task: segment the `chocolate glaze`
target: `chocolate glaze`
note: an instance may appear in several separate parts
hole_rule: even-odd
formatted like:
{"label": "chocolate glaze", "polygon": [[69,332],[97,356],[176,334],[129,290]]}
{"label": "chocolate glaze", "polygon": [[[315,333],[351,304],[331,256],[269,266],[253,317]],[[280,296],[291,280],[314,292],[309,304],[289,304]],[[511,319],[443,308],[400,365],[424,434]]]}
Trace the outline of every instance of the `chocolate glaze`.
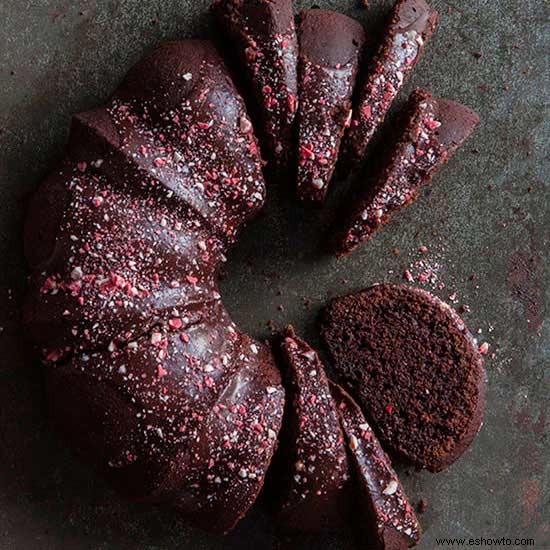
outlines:
{"label": "chocolate glaze", "polygon": [[395,456],[418,467],[436,472],[448,467],[468,448],[480,427],[485,407],[486,379],[482,358],[475,341],[456,312],[449,306],[426,291],[401,285],[374,285],[366,290],[335,299],[322,311],[321,334],[333,361],[334,370],[362,407],[385,447]]}
{"label": "chocolate glaze", "polygon": [[31,274],[24,315],[26,330],[46,363],[48,396],[53,419],[75,448],[109,476],[122,491],[136,500],[174,504],[197,525],[222,533],[232,528],[256,499],[274,451],[283,414],[284,394],[270,350],[238,331],[221,303],[215,276],[228,244],[234,241],[241,226],[261,209],[265,194],[260,155],[243,102],[211,43],[188,39],[163,45],[136,64],[105,106],[74,117],[66,158],[57,170],[41,184],[32,201],[25,225],[25,246]]}
{"label": "chocolate glaze", "polygon": [[363,28],[358,22],[341,14],[325,10],[312,9],[301,11],[298,31],[300,44],[299,67],[298,157],[297,188],[300,199],[320,202],[325,198],[338,156],[342,137],[351,115],[351,100],[357,73],[359,58],[365,39]]}
{"label": "chocolate glaze", "polygon": [[331,392],[337,407],[352,463],[363,497],[361,502],[366,521],[361,523],[368,537],[369,548],[376,550],[403,550],[418,543],[421,535],[421,529],[412,507],[407,498],[390,461],[357,404],[340,386],[330,382]]}
{"label": "chocolate glaze", "polygon": [[276,168],[286,169],[291,149],[292,129],[297,107],[297,60],[298,50],[293,11],[292,0],[216,0],[212,5],[212,9],[219,23],[234,46],[238,49],[239,68],[246,76],[247,84],[255,98],[256,110],[261,120],[261,131],[264,144],[266,158],[274,162]]}
{"label": "chocolate glaze", "polygon": [[[121,185],[116,186],[106,177],[86,173],[75,176],[70,170],[49,179],[35,197],[39,208],[39,197],[49,189],[56,195],[55,187],[60,186],[59,193],[70,190],[61,227],[55,238],[55,245],[31,275],[29,292],[24,317],[33,340],[36,344],[53,352],[67,348],[92,349],[106,346],[112,341],[126,341],[130,337],[141,333],[173,307],[211,299],[217,292],[213,268],[221,259],[223,245],[200,224],[200,218],[191,211],[164,200],[140,197]],[[197,246],[199,242],[204,243],[203,250]]]}
{"label": "chocolate glaze", "polygon": [[343,156],[349,167],[363,158],[367,147],[378,126],[382,123],[388,110],[403,84],[416,65],[427,41],[434,32],[439,14],[423,0],[397,0],[382,42],[368,69],[366,78],[360,89],[357,103],[354,107],[352,119],[344,141]]}
{"label": "chocolate glaze", "polygon": [[428,184],[439,168],[447,162],[457,149],[471,134],[479,122],[479,118],[471,109],[453,101],[435,98],[427,91],[419,89],[412,94],[402,116],[405,121],[404,128],[399,134],[395,145],[389,150],[383,167],[368,184],[364,196],[345,219],[337,233],[335,246],[337,257],[349,254],[362,242],[369,239],[373,233],[389,221],[393,214],[416,199],[420,188]]}
{"label": "chocolate glaze", "polygon": [[328,68],[337,68],[344,65],[357,62],[358,53],[364,42],[365,38],[363,29],[360,23],[355,20],[340,13],[328,10],[314,9],[300,11],[299,28],[300,56],[313,64]]}
{"label": "chocolate glaze", "polygon": [[279,373],[268,348],[262,346],[258,352],[253,351],[257,345],[244,334],[240,355],[235,358],[240,369],[220,394],[210,414],[206,415],[196,440],[191,448],[193,478],[182,478],[175,496],[175,503],[195,524],[205,529],[225,533],[234,527],[255,501],[262,486],[276,445],[278,432],[281,426],[284,397]]}
{"label": "chocolate glaze", "polygon": [[[92,350],[114,340],[123,341],[143,330],[171,307],[217,294],[213,277],[227,243],[234,241],[240,225],[258,212],[264,200],[265,191],[256,139],[244,122],[249,122],[244,105],[213,46],[206,41],[191,40],[165,44],[144,58],[131,70],[107,106],[74,117],[67,157],[61,168],[40,186],[31,203],[25,230],[27,256],[34,270],[24,319],[38,345],[57,355],[68,347]],[[54,198],[56,207],[43,213],[43,205]],[[164,254],[159,263],[158,250]]]}
{"label": "chocolate glaze", "polygon": [[349,514],[348,504],[351,497],[350,491],[347,456],[337,411],[329,390],[329,384],[323,365],[314,350],[305,342],[295,335],[293,328],[289,326],[283,333],[279,353],[285,376],[285,385],[288,397],[281,439],[275,483],[278,496],[278,520],[287,528],[303,530],[314,530],[333,527],[343,524]]}

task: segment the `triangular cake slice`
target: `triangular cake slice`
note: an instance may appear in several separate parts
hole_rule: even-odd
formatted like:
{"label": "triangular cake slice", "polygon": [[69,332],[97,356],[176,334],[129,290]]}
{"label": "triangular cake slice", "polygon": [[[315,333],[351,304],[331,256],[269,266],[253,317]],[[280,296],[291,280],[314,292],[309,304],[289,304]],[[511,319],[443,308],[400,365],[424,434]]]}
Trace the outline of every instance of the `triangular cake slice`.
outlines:
{"label": "triangular cake slice", "polygon": [[316,530],[342,524],[346,516],[346,502],[348,498],[348,465],[345,445],[337,411],[330,392],[329,385],[322,363],[313,349],[305,342],[296,336],[291,326],[284,331],[279,351],[287,392],[287,399],[278,465],[276,470],[277,514],[279,520],[287,528],[303,530]]}
{"label": "triangular cake slice", "polygon": [[303,200],[320,202],[325,198],[338,156],[343,135],[351,115],[351,101],[357,73],[359,57],[365,38],[362,26],[356,21],[344,15],[326,10],[312,9],[301,11],[298,32],[300,45],[299,66],[298,158],[297,187],[299,197]]}
{"label": "triangular cake slice", "polygon": [[365,530],[369,540],[368,548],[375,550],[403,550],[418,543],[421,535],[421,528],[390,461],[355,401],[338,385],[330,383],[331,391],[337,406],[351,461],[351,467],[354,471],[362,493],[361,506],[366,517]]}
{"label": "triangular cake slice", "polygon": [[345,221],[336,238],[336,255],[341,256],[347,255],[382,226],[387,223],[394,213],[415,200],[421,187],[425,186],[440,167],[445,164],[458,148],[471,134],[479,122],[479,116],[467,107],[451,100],[435,98],[425,90],[419,89],[413,93],[404,112],[404,129],[399,132],[396,143],[388,152],[388,156],[382,168],[369,183],[364,197],[352,211]]}
{"label": "triangular cake slice", "polygon": [[351,164],[362,159],[368,144],[377,128],[384,119],[387,112],[403,84],[418,62],[425,44],[434,32],[439,14],[423,0],[397,0],[382,42],[377,53],[368,68],[366,78],[360,89],[357,103],[354,107],[352,119],[344,142],[345,160]]}
{"label": "triangular cake slice", "polygon": [[293,124],[297,107],[297,60],[298,50],[293,11],[292,0],[216,0],[212,6],[213,12],[231,42],[231,47],[235,48],[246,83],[255,98],[254,110],[261,120],[262,142],[266,159],[274,162],[275,167],[286,168],[291,147]]}

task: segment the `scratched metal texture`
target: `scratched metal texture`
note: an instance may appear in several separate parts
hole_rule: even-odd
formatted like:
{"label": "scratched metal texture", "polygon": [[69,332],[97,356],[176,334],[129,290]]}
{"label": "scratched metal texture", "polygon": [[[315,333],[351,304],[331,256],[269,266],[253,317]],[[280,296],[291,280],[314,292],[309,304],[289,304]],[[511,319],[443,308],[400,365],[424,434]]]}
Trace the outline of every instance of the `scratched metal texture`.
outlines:
{"label": "scratched metal texture", "polygon": [[[267,320],[281,326],[288,322],[317,345],[316,320],[319,309],[329,297],[382,281],[400,281],[406,268],[416,277],[421,244],[428,248],[423,260],[436,271],[433,291],[444,299],[470,306],[464,317],[468,326],[490,345],[488,406],[483,428],[469,451],[446,472],[434,475],[398,467],[411,500],[426,499],[427,510],[420,517],[425,533],[420,549],[435,549],[439,537],[533,537],[539,549],[550,543],[549,477],[550,271],[550,197],[548,183],[550,5],[545,0],[432,0],[441,13],[440,24],[402,98],[415,86],[425,86],[435,93],[467,103],[478,111],[483,121],[476,134],[435,179],[433,187],[350,258],[338,262],[320,251],[319,244],[336,206],[343,198],[347,184],[337,183],[324,210],[302,210],[282,186],[271,186],[266,213],[249,228],[230,256],[222,286],[225,301],[238,324],[257,337],[268,337]],[[218,538],[191,529],[173,513],[141,508],[123,501],[70,453],[49,427],[43,402],[40,369],[26,362],[18,314],[25,285],[25,270],[21,247],[21,225],[27,197],[61,154],[71,115],[101,103],[141,53],[164,40],[208,34],[207,0],[98,0],[92,1],[2,0],[0,12],[0,548],[21,550],[302,549],[310,548],[343,549],[362,547],[350,531],[312,535],[289,535],[278,531],[261,510],[254,510],[228,538]],[[374,40],[391,2],[372,0],[368,11],[349,0],[315,2],[320,6],[337,9],[361,20]],[[313,5],[298,1],[296,9]]]}

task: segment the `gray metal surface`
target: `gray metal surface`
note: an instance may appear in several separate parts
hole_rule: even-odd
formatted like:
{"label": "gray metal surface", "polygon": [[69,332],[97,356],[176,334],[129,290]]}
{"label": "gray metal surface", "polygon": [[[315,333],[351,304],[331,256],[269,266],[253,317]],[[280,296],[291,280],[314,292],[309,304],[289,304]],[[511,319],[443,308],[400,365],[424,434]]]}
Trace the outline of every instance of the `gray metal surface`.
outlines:
{"label": "gray metal surface", "polygon": [[[471,310],[463,315],[469,327],[490,344],[488,408],[484,425],[472,448],[448,471],[435,475],[400,469],[407,492],[414,501],[425,497],[428,511],[420,516],[426,534],[420,548],[435,549],[439,537],[532,537],[538,549],[550,544],[548,406],[550,363],[550,203],[547,154],[549,137],[548,2],[541,0],[466,0],[434,3],[441,13],[441,23],[407,89],[422,85],[439,94],[465,102],[479,111],[483,122],[474,137],[436,178],[432,190],[400,215],[359,252],[340,262],[322,254],[318,245],[340,194],[336,189],[323,212],[303,210],[281,192],[271,190],[266,214],[248,229],[230,257],[222,287],[225,300],[236,321],[257,337],[268,336],[266,322],[271,319],[279,326],[289,322],[316,344],[316,314],[329,295],[358,289],[377,281],[397,281],[408,267],[414,277],[424,269],[414,262],[422,257],[437,274],[434,292],[446,300],[456,292],[457,307],[466,303]],[[71,114],[99,104],[143,51],[163,40],[208,33],[207,0],[114,1],[2,0],[0,10],[0,549],[139,549],[300,548],[352,549],[356,545],[350,532],[296,537],[279,533],[261,512],[255,511],[225,540],[194,531],[171,513],[145,509],[121,501],[102,481],[78,462],[50,430],[45,417],[39,373],[26,363],[18,317],[25,273],[21,247],[21,224],[26,198],[62,152]],[[349,0],[315,3],[338,9],[361,19],[369,30],[376,30],[389,2],[372,0],[368,12]],[[421,244],[429,249],[423,254],[417,250]]]}

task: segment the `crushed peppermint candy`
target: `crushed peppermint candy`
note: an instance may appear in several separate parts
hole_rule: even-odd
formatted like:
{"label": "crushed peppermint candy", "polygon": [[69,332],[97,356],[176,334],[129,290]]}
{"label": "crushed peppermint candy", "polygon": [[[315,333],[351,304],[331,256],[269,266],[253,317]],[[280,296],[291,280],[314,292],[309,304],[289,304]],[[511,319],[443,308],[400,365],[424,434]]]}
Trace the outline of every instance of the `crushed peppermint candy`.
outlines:
{"label": "crushed peppermint candy", "polygon": [[383,490],[383,494],[388,495],[392,495],[396,492],[398,488],[398,484],[396,480],[391,480]]}

